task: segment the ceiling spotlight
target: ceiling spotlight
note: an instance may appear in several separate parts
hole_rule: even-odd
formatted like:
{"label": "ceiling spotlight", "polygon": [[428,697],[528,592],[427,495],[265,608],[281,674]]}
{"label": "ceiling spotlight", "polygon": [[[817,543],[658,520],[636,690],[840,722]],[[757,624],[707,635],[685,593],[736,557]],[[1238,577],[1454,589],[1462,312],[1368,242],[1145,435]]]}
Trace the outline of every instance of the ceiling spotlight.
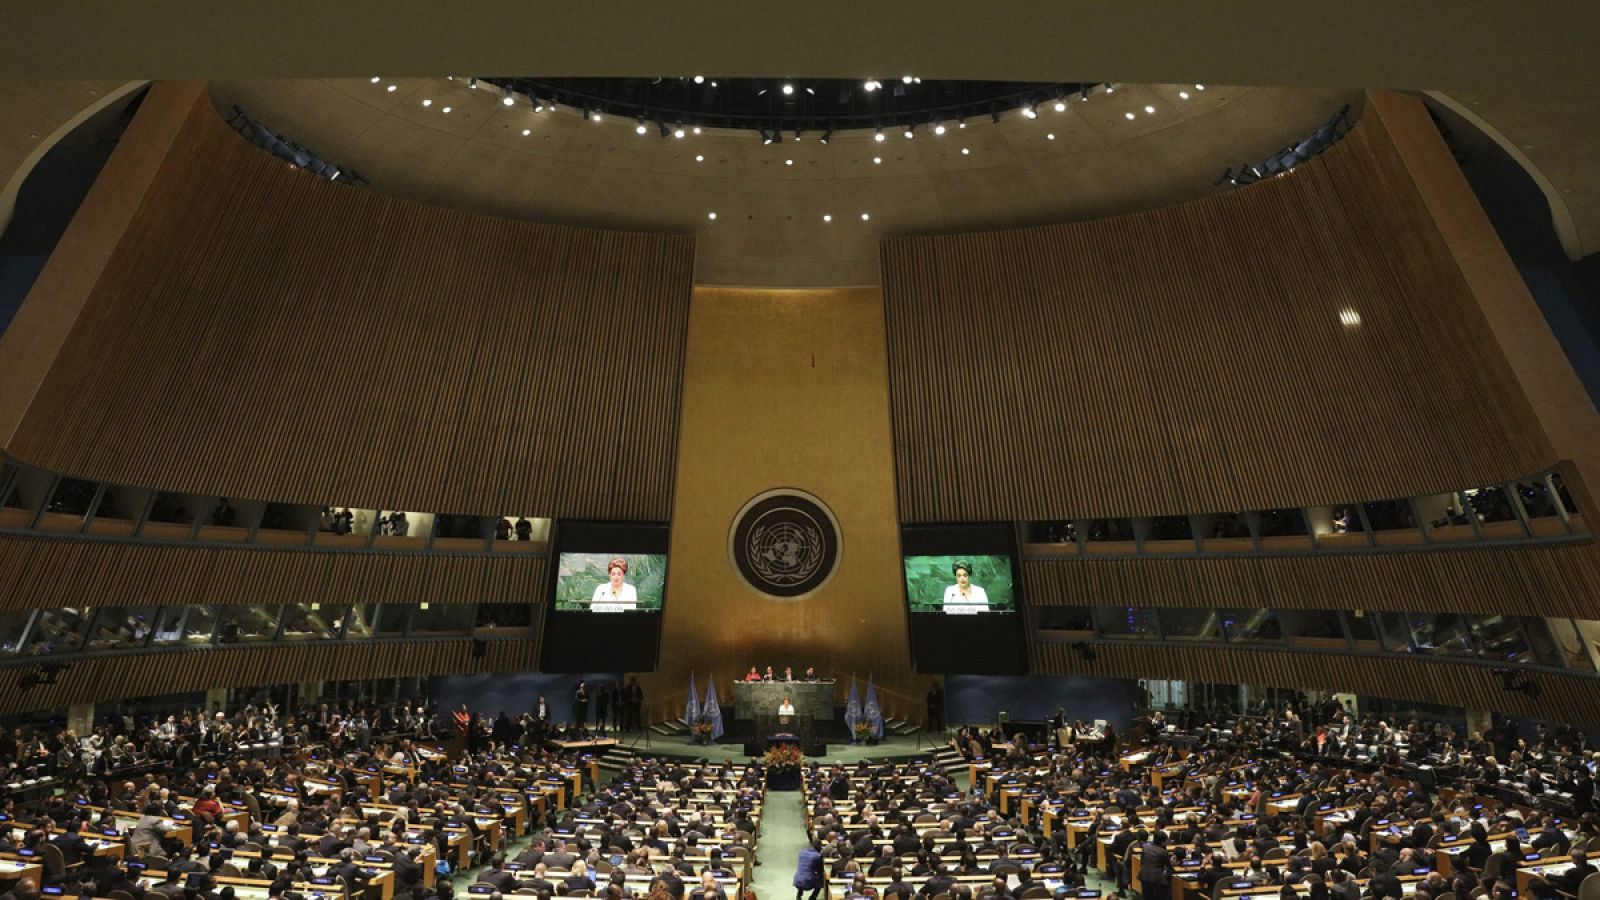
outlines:
{"label": "ceiling spotlight", "polygon": [[452,107],[446,106],[441,109],[444,114],[448,114],[452,112]]}
{"label": "ceiling spotlight", "polygon": [[1125,113],[1125,118],[1129,120],[1134,120],[1137,116],[1132,112]]}
{"label": "ceiling spotlight", "polygon": [[1115,90],[1114,85],[1108,83],[1106,86],[1106,94],[1112,94]]}
{"label": "ceiling spotlight", "polygon": [[1154,106],[1150,105],[1146,105],[1144,108],[1145,114],[1152,114],[1156,111]]}
{"label": "ceiling spotlight", "polygon": [[705,156],[701,155],[696,155],[695,160],[697,162],[703,162]]}
{"label": "ceiling spotlight", "polygon": [[593,114],[593,121],[600,122],[603,118],[603,114],[599,110],[595,110]]}
{"label": "ceiling spotlight", "polygon": [[433,102],[431,99],[423,99],[420,104],[424,107],[430,107]]}
{"label": "ceiling spotlight", "polygon": [[938,123],[934,126],[933,130],[936,135],[942,135],[946,133],[946,126],[941,123]]}
{"label": "ceiling spotlight", "polygon": [[876,130],[874,137],[874,141],[881,142],[885,140],[885,136],[883,131],[881,127]]}
{"label": "ceiling spotlight", "polygon": [[1025,118],[1032,119],[1036,118],[1037,114],[1034,108],[1031,104],[1023,106],[1021,110],[1022,114]]}
{"label": "ceiling spotlight", "polygon": [[907,139],[914,139],[914,132],[913,128],[908,126],[903,133],[903,136]]}
{"label": "ceiling spotlight", "polygon": [[543,112],[545,107],[543,103],[536,101],[534,105],[534,110],[536,113]]}
{"label": "ceiling spotlight", "polygon": [[703,84],[705,81],[705,77],[702,75],[697,75],[693,77],[693,82],[696,84]]}
{"label": "ceiling spotlight", "polygon": [[698,126],[694,126],[692,129],[692,134],[698,135],[702,133],[702,129]]}
{"label": "ceiling spotlight", "polygon": [[381,78],[380,76],[373,76],[370,80],[371,83],[376,84],[380,82]]}
{"label": "ceiling spotlight", "polygon": [[1196,83],[1194,86],[1197,91],[1203,91],[1206,89],[1204,85]]}
{"label": "ceiling spotlight", "polygon": [[791,166],[795,163],[792,158],[790,158],[785,160],[786,166]]}
{"label": "ceiling spotlight", "polygon": [[966,156],[970,154],[970,150],[964,146],[961,150],[962,155]]}
{"label": "ceiling spotlight", "polygon": [[1181,99],[1186,100],[1190,99],[1190,94],[1186,91],[1180,91],[1178,95]]}
{"label": "ceiling spotlight", "polygon": [[772,144],[774,141],[774,135],[768,132],[763,129],[759,129],[760,134],[762,139],[762,143],[764,146]]}
{"label": "ceiling spotlight", "polygon": [[526,137],[531,135],[531,129],[524,129],[522,132],[522,136]]}
{"label": "ceiling spotlight", "polygon": [[1063,112],[1067,109],[1065,102],[1060,100],[1057,100],[1054,105],[1055,112]]}
{"label": "ceiling spotlight", "polygon": [[474,76],[469,79],[469,88],[473,89],[477,89],[477,80]]}
{"label": "ceiling spotlight", "polygon": [[863,212],[861,215],[861,221],[867,221],[871,218],[867,212]]}
{"label": "ceiling spotlight", "polygon": [[875,165],[882,163],[882,157],[875,156],[872,161]]}
{"label": "ceiling spotlight", "polygon": [[676,139],[681,139],[685,137],[685,131],[681,126],[673,129],[673,137]]}
{"label": "ceiling spotlight", "polygon": [[805,90],[808,95],[815,96],[816,92],[813,87],[807,87]]}
{"label": "ceiling spotlight", "polygon": [[1089,98],[1088,88],[1086,86],[1080,88],[1079,95],[1080,102],[1086,102]]}
{"label": "ceiling spotlight", "polygon": [[508,94],[502,98],[502,104],[509,107],[513,105],[515,101],[513,95]]}
{"label": "ceiling spotlight", "polygon": [[792,84],[786,83],[783,84],[781,89],[783,94],[787,96],[794,94],[794,88]]}
{"label": "ceiling spotlight", "polygon": [[1047,133],[1047,140],[1053,141],[1057,137],[1052,133]]}
{"label": "ceiling spotlight", "polygon": [[820,143],[827,145],[830,141],[833,132],[833,128],[826,128],[819,139]]}
{"label": "ceiling spotlight", "polygon": [[870,78],[863,83],[863,89],[870,94],[882,88],[881,82]]}
{"label": "ceiling spotlight", "polygon": [[393,84],[389,84],[386,89],[386,91],[391,92],[395,92],[397,89],[397,85]]}
{"label": "ceiling spotlight", "polygon": [[646,134],[647,128],[643,117],[639,117],[636,126],[635,130],[637,134],[642,135]]}
{"label": "ceiling spotlight", "polygon": [[708,213],[708,219],[713,221],[717,219],[717,213],[713,211]]}
{"label": "ceiling spotlight", "polygon": [[911,75],[906,75],[902,77],[902,83],[908,85],[913,83],[914,77]]}

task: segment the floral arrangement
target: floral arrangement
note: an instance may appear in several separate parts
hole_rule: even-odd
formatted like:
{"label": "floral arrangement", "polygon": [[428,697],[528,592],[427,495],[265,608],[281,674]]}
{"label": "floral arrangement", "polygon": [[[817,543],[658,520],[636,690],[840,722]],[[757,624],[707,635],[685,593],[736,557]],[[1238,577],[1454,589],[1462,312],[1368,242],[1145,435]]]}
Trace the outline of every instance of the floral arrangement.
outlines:
{"label": "floral arrangement", "polygon": [[867,721],[857,721],[853,727],[854,740],[859,743],[864,743],[872,740],[874,736],[872,723]]}
{"label": "floral arrangement", "polygon": [[692,734],[697,743],[708,743],[712,740],[713,730],[713,723],[707,718],[702,718],[697,719],[692,726]]}
{"label": "floral arrangement", "polygon": [[779,773],[798,772],[804,763],[804,756],[798,746],[790,744],[782,744],[771,747],[766,753],[764,761],[769,773]]}

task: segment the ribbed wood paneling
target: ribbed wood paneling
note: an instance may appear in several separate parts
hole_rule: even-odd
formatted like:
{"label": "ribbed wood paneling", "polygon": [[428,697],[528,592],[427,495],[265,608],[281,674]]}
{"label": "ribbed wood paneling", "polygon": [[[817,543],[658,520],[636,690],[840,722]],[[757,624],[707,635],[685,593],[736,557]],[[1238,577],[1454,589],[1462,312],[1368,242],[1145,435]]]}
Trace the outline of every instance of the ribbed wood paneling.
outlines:
{"label": "ribbed wood paneling", "polygon": [[1095,661],[1086,662],[1070,644],[1034,642],[1032,649],[1034,673],[1140,679],[1181,679],[1190,681],[1351,692],[1361,695],[1421,701],[1585,724],[1600,723],[1600,695],[1591,679],[1535,672],[1541,692],[1538,698],[1505,690],[1489,668],[1414,658],[1383,658],[1186,647],[1168,642],[1160,646],[1117,646],[1113,641],[1094,644]]}
{"label": "ribbed wood paneling", "polygon": [[[1334,503],[1438,492],[1523,476],[1555,461],[1548,442],[1397,156],[1362,123],[1344,141],[1291,175],[1181,206],[1092,222],[986,233],[891,239],[882,244],[899,497],[905,521],[1003,520],[1191,513]],[[1344,309],[1361,317],[1357,327],[1340,324]]]}
{"label": "ribbed wood paneling", "polygon": [[198,651],[153,652],[80,661],[60,675],[58,683],[20,690],[17,683],[22,667],[0,668],[0,713],[40,710],[62,710],[71,704],[153,696],[213,688],[407,676],[530,671],[537,667],[537,640],[487,640],[484,658],[473,659],[471,639],[419,642],[336,643],[210,649]]}
{"label": "ribbed wood paneling", "polygon": [[204,102],[194,107],[183,133],[7,450],[26,462],[84,477],[164,489],[308,504],[344,504],[439,512],[664,520],[668,515],[684,342],[693,266],[692,237],[599,231],[501,220],[413,204],[297,171],[233,134]]}
{"label": "ribbed wood paneling", "polygon": [[1333,609],[1490,613],[1600,619],[1600,556],[1591,542],[1553,546],[1264,557],[1025,560],[1022,567],[1027,601],[1035,605],[1105,605]]}
{"label": "ribbed wood paneling", "polygon": [[529,556],[449,556],[165,545],[24,536],[0,535],[0,608],[207,603],[265,604],[287,602],[432,602],[540,603],[544,598],[546,560]]}

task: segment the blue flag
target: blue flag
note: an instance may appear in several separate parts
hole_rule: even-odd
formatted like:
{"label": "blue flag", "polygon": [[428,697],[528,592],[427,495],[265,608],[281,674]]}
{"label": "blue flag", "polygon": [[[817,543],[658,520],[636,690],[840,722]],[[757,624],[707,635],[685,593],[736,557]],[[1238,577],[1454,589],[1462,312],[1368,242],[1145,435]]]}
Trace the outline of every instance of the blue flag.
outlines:
{"label": "blue flag", "polygon": [[869,682],[866,693],[865,706],[863,713],[865,720],[869,722],[872,728],[872,734],[874,738],[881,739],[884,734],[884,722],[879,705],[872,677],[869,673]]}
{"label": "blue flag", "polygon": [[700,715],[695,676],[692,672],[688,693],[685,715],[685,722],[692,728]]}
{"label": "blue flag", "polygon": [[847,703],[845,718],[847,725],[851,732],[851,737],[854,741],[854,732],[857,722],[862,720],[862,712],[858,694],[856,678],[852,673],[852,680]]}
{"label": "blue flag", "polygon": [[724,733],[720,706],[717,696],[713,679],[709,684],[702,710],[703,715],[710,721],[712,727],[711,740],[716,742]]}

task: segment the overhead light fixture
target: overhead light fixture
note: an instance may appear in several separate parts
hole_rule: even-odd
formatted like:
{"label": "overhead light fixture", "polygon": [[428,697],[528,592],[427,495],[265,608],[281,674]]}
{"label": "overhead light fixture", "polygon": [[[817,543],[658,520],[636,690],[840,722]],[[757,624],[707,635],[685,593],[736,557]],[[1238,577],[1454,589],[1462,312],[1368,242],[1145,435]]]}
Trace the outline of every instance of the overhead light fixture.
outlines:
{"label": "overhead light fixture", "polygon": [[1154,114],[1156,110],[1154,106],[1150,105],[1146,105],[1144,108],[1145,114]]}
{"label": "overhead light fixture", "polygon": [[872,160],[875,165],[882,163],[882,157],[875,156]]}
{"label": "overhead light fixture", "polygon": [[1089,98],[1088,86],[1080,87],[1079,96],[1080,102],[1086,102]]}
{"label": "overhead light fixture", "polygon": [[642,116],[638,118],[635,130],[637,134],[642,135],[646,134],[647,128],[644,118]]}
{"label": "overhead light fixture", "polygon": [[708,213],[708,219],[713,221],[717,219],[717,213],[713,211]]}
{"label": "overhead light fixture", "polygon": [[914,80],[914,76],[910,75],[906,75],[902,77],[902,83],[907,85],[912,84]]}
{"label": "overhead light fixture", "polygon": [[832,219],[831,214],[824,214],[822,217],[822,221],[826,223],[831,222]]}
{"label": "overhead light fixture", "polygon": [[1025,104],[1021,110],[1022,114],[1025,118],[1032,119],[1037,118],[1037,112],[1032,104]]}
{"label": "overhead light fixture", "polygon": [[695,158],[695,162],[703,162],[705,156],[697,154]]}
{"label": "overhead light fixture", "polygon": [[525,138],[526,137],[531,135],[531,129],[523,129],[522,134]]}
{"label": "overhead light fixture", "polygon": [[1196,83],[1194,86],[1197,91],[1202,91],[1206,90],[1205,85]]}
{"label": "overhead light fixture", "polygon": [[1137,116],[1132,112],[1125,113],[1125,118],[1129,120],[1134,120]]}
{"label": "overhead light fixture", "polygon": [[680,126],[673,130],[673,137],[676,139],[681,139],[685,137],[685,130]]}
{"label": "overhead light fixture", "polygon": [[452,107],[448,106],[444,106],[442,110],[443,114],[448,114],[452,112]]}
{"label": "overhead light fixture", "polygon": [[825,129],[819,139],[819,143],[826,145],[830,142],[833,131],[832,127]]}
{"label": "overhead light fixture", "polygon": [[601,111],[597,110],[593,112],[593,121],[599,122],[603,120],[603,115]]}
{"label": "overhead light fixture", "polygon": [[874,141],[881,142],[885,140],[885,136],[883,131],[881,127],[876,130],[874,137]]}
{"label": "overhead light fixture", "polygon": [[469,88],[473,89],[477,89],[477,81],[476,77],[470,77],[468,82]]}
{"label": "overhead light fixture", "polygon": [[508,107],[514,105],[514,97],[508,93],[502,99],[502,104]]}
{"label": "overhead light fixture", "polygon": [[1112,94],[1115,90],[1114,85],[1107,83],[1106,88],[1106,94]]}
{"label": "overhead light fixture", "polygon": [[863,212],[861,215],[861,221],[869,221],[870,217],[869,213]]}
{"label": "overhead light fixture", "polygon": [[424,107],[430,107],[433,102],[431,99],[423,99],[420,104]]}
{"label": "overhead light fixture", "polygon": [[382,78],[379,76],[373,76],[370,80],[371,83],[376,84],[380,82]]}
{"label": "overhead light fixture", "polygon": [[794,88],[792,84],[786,83],[782,85],[781,91],[784,95],[789,96],[794,93]]}
{"label": "overhead light fixture", "polygon": [[936,135],[942,135],[946,133],[946,126],[942,123],[936,123],[933,130]]}
{"label": "overhead light fixture", "polygon": [[1067,107],[1065,102],[1061,100],[1057,100],[1054,105],[1055,112],[1064,112]]}
{"label": "overhead light fixture", "polygon": [[970,154],[969,148],[963,147],[961,150],[961,154],[965,156]]}
{"label": "overhead light fixture", "polygon": [[914,130],[912,126],[907,126],[903,133],[904,138],[909,139],[914,139]]}
{"label": "overhead light fixture", "polygon": [[698,135],[702,133],[702,129],[698,126],[694,126],[692,129],[692,134]]}
{"label": "overhead light fixture", "polygon": [[795,161],[791,158],[785,160],[786,166],[793,166],[794,162]]}
{"label": "overhead light fixture", "polygon": [[705,81],[705,77],[702,75],[697,75],[693,77],[693,82],[696,84],[703,84]]}
{"label": "overhead light fixture", "polygon": [[1046,134],[1047,140],[1054,141],[1057,137],[1052,133]]}
{"label": "overhead light fixture", "polygon": [[758,129],[763,145],[769,145],[774,142],[774,138],[772,134],[763,129]]}
{"label": "overhead light fixture", "polygon": [[1186,91],[1180,91],[1178,95],[1181,99],[1186,100],[1190,99],[1190,94]]}
{"label": "overhead light fixture", "polygon": [[389,84],[386,88],[386,92],[395,92],[397,89],[397,85],[393,84]]}

